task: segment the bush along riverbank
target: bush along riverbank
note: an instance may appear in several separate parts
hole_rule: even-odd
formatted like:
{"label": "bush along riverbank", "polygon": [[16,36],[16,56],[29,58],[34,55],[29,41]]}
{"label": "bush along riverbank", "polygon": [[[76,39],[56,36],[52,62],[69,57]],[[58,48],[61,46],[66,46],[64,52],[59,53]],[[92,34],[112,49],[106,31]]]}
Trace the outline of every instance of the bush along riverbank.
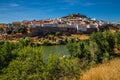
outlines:
{"label": "bush along riverbank", "polygon": [[[48,61],[44,61],[44,57],[43,56],[45,55],[42,48],[39,45],[31,42],[29,38],[22,39],[15,43],[3,41],[0,41],[0,79],[3,80],[46,80],[74,80],[72,79],[77,80],[80,78],[81,72],[82,72],[91,68],[97,65],[108,61],[114,58],[119,58],[120,54],[120,32],[114,33],[114,34],[108,31],[103,31],[105,32],[101,32],[93,33],[88,40],[77,41],[73,39],[67,42],[67,47],[69,51],[70,55],[70,56],[59,55],[50,53],[47,60]],[[47,40],[44,42],[42,43],[47,44]]]}

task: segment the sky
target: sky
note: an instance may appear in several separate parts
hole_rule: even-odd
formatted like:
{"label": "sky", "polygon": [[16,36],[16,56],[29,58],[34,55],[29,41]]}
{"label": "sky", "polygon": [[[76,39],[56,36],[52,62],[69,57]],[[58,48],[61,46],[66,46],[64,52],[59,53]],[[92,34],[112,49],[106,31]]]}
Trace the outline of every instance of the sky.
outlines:
{"label": "sky", "polygon": [[91,18],[95,18],[99,20],[102,20],[110,22],[120,22],[120,0],[0,0],[0,23],[10,23],[14,21],[32,20],[37,20],[53,18],[59,18],[69,14],[78,13],[86,15],[86,16]]}

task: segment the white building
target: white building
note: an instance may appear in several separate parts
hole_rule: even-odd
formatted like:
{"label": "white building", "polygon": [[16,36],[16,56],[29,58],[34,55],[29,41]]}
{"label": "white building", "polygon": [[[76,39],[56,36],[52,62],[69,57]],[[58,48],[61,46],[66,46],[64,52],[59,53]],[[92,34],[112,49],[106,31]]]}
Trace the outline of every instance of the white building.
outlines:
{"label": "white building", "polygon": [[86,28],[96,28],[96,25],[90,24],[86,26],[88,27]]}
{"label": "white building", "polygon": [[86,25],[78,25],[77,23],[76,28],[77,28],[77,32],[82,31],[84,32],[88,30],[87,29]]}
{"label": "white building", "polygon": [[58,27],[58,24],[43,24],[40,26],[45,27]]}

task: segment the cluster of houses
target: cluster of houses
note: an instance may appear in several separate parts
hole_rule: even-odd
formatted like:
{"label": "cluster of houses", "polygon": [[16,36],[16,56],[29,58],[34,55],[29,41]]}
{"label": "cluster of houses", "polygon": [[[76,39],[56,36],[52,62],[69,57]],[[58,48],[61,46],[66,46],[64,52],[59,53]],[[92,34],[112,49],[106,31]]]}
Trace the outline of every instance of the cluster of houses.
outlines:
{"label": "cluster of houses", "polygon": [[53,32],[51,31],[55,32],[58,31],[62,32],[77,33],[82,33],[80,32],[86,33],[90,33],[95,31],[99,31],[101,29],[105,28],[105,25],[109,23],[106,22],[97,20],[94,18],[80,17],[81,16],[77,17],[74,17],[73,15],[73,18],[58,18],[52,19],[38,20],[34,20],[28,21],[30,20],[25,20],[21,22],[14,22],[10,24],[7,24],[7,27],[10,28],[14,26],[24,25],[29,31],[29,33],[34,34],[36,34],[42,32],[46,33],[49,32]]}

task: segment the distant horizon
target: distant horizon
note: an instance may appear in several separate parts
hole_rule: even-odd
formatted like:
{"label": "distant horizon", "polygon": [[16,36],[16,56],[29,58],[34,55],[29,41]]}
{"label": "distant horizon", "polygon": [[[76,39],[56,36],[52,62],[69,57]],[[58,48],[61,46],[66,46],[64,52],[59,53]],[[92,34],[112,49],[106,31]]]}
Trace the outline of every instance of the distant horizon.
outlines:
{"label": "distant horizon", "polygon": [[73,14],[78,13],[85,15],[88,17],[92,18],[96,18],[97,20],[101,20],[109,22],[120,22],[120,4],[119,6],[120,0],[104,0],[98,1],[94,0],[88,1],[90,0],[64,0],[60,1],[52,0],[21,0],[15,1],[17,0],[1,0],[0,3],[0,23],[11,23],[15,21],[32,20],[39,20],[53,18],[59,18],[65,16],[69,14]]}

